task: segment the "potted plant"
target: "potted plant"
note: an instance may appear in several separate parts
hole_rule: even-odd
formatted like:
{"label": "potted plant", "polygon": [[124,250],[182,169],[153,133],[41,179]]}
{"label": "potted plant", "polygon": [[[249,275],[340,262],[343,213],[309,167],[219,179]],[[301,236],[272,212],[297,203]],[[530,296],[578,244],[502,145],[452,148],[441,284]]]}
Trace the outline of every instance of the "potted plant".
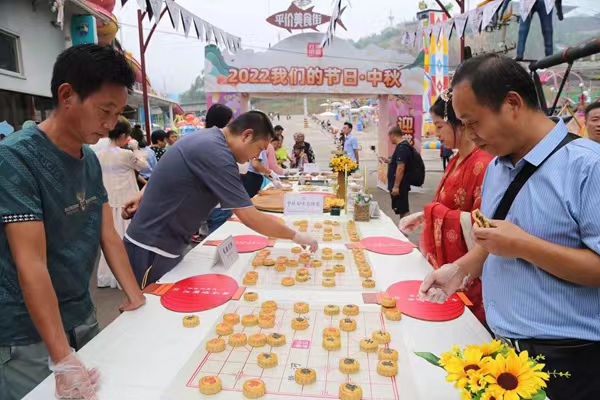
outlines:
{"label": "potted plant", "polygon": [[326,203],[326,204],[330,209],[330,215],[333,216],[340,216],[341,214],[341,209],[345,206],[345,202],[343,199],[333,198],[327,198]]}
{"label": "potted plant", "polygon": [[370,206],[373,196],[368,194],[361,192],[355,196],[354,201],[354,221],[361,221],[366,222],[370,221]]}

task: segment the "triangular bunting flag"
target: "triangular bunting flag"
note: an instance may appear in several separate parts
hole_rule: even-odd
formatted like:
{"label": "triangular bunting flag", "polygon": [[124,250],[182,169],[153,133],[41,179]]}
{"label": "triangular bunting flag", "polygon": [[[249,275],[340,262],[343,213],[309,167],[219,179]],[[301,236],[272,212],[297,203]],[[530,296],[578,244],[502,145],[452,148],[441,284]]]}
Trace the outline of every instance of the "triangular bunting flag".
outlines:
{"label": "triangular bunting flag", "polygon": [[197,38],[202,40],[204,37],[204,33],[203,22],[199,17],[195,16],[193,16],[193,20],[195,28],[196,34],[197,34]]}
{"label": "triangular bunting flag", "polygon": [[432,33],[432,27],[433,26],[429,25],[424,29],[424,35],[426,40],[430,40],[429,39]]}
{"label": "triangular bunting flag", "polygon": [[138,7],[142,10],[145,11],[147,10],[147,4],[146,0],[137,0]]}
{"label": "triangular bunting flag", "polygon": [[204,21],[202,21],[204,26],[205,37],[205,41],[210,44],[213,38],[213,30],[212,25],[211,25]]}
{"label": "triangular bunting flag", "polygon": [[181,12],[182,20],[185,36],[188,37],[189,33],[192,23],[192,19],[193,15],[191,14],[186,10],[182,8],[181,7]]}
{"label": "triangular bunting flag", "polygon": [[492,2],[487,4],[483,7],[482,28],[483,29],[485,29],[491,22],[494,16],[497,12],[503,1],[504,0],[495,0]]}
{"label": "triangular bunting flag", "polygon": [[470,11],[468,17],[470,26],[472,31],[474,35],[476,35],[480,33],[482,19],[483,17],[483,11],[480,7]]}
{"label": "triangular bunting flag", "polygon": [[526,20],[528,18],[531,11],[537,0],[520,0],[520,15],[522,20]]}
{"label": "triangular bunting flag", "polygon": [[226,45],[228,41],[229,35],[225,32],[221,30],[220,31],[222,44],[224,44]]}
{"label": "triangular bunting flag", "polygon": [[420,50],[423,45],[423,29],[421,28],[419,28],[416,33],[414,39],[413,46],[416,46]]}
{"label": "triangular bunting flag", "polygon": [[445,21],[444,20],[443,28],[443,32],[445,36],[446,40],[449,40],[451,36],[452,31],[454,26],[454,19],[449,19]]}
{"label": "triangular bunting flag", "polygon": [[436,42],[440,36],[441,35],[442,23],[437,23],[432,26],[432,40]]}
{"label": "triangular bunting flag", "polygon": [[150,6],[150,7],[149,11],[147,8],[149,19],[150,19],[154,18],[154,22],[155,24],[159,22],[160,17],[162,10],[162,8],[163,0],[147,0]]}
{"label": "triangular bunting flag", "polygon": [[461,14],[456,16],[454,19],[454,25],[456,29],[456,31],[459,37],[461,40],[464,36],[468,14],[464,13],[466,14]]}
{"label": "triangular bunting flag", "polygon": [[220,29],[215,27],[213,27],[213,31],[215,43],[217,46],[218,48],[221,44],[221,36]]}
{"label": "triangular bunting flag", "polygon": [[175,31],[178,31],[181,16],[180,13],[180,6],[172,0],[166,0],[166,5],[168,10],[172,25]]}
{"label": "triangular bunting flag", "polygon": [[128,0],[121,0],[121,3],[122,7],[126,5],[124,4],[126,4]]}

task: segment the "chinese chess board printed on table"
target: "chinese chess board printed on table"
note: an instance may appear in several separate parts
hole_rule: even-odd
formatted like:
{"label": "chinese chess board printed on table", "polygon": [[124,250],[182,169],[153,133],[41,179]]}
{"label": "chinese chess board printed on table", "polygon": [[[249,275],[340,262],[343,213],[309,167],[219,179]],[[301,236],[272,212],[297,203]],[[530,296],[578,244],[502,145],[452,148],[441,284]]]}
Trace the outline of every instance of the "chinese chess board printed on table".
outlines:
{"label": "chinese chess board printed on table", "polygon": [[[342,399],[395,400],[402,398],[415,398],[416,392],[412,380],[412,373],[407,366],[408,352],[402,344],[400,318],[390,318],[374,305],[315,304],[262,301],[256,292],[247,293],[254,302],[243,300],[230,303],[216,324],[205,337],[163,394],[162,399],[188,400],[206,398],[202,393],[211,394],[210,398],[216,400],[249,398],[274,399],[338,399],[343,391]],[[403,365],[399,371],[398,362]]]}
{"label": "chinese chess board printed on table", "polygon": [[365,251],[361,249],[334,249],[326,247],[322,247],[313,254],[297,246],[290,249],[278,248],[264,249],[256,253],[251,260],[241,283],[250,290],[255,287],[259,289],[281,289],[286,288],[293,289],[376,291],[378,286],[371,264]]}
{"label": "chinese chess board printed on table", "polygon": [[346,244],[359,242],[362,238],[358,227],[354,220],[349,220],[327,219],[311,221],[304,219],[290,219],[286,221],[286,225],[301,232],[307,232],[314,236],[318,242],[326,244],[330,243],[339,244]]}

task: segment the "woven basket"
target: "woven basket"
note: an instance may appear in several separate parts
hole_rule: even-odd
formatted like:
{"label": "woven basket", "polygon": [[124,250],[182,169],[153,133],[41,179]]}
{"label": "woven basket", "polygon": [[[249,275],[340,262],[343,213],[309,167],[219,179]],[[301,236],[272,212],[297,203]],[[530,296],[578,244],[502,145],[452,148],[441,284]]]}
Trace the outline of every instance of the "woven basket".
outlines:
{"label": "woven basket", "polygon": [[366,222],[370,221],[370,206],[368,205],[363,206],[355,205],[354,208],[354,219],[355,221]]}

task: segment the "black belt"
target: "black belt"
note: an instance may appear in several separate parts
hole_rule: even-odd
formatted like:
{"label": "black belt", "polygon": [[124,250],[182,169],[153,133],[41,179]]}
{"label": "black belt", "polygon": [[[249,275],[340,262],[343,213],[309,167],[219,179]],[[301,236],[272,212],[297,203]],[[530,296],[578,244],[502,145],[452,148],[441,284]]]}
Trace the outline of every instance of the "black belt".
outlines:
{"label": "black belt", "polygon": [[567,347],[585,345],[589,344],[594,343],[593,341],[576,339],[513,339],[500,336],[496,335],[496,339],[500,341],[500,342],[513,348],[519,352],[526,349],[531,346],[537,346],[554,347],[558,348],[563,347]]}

